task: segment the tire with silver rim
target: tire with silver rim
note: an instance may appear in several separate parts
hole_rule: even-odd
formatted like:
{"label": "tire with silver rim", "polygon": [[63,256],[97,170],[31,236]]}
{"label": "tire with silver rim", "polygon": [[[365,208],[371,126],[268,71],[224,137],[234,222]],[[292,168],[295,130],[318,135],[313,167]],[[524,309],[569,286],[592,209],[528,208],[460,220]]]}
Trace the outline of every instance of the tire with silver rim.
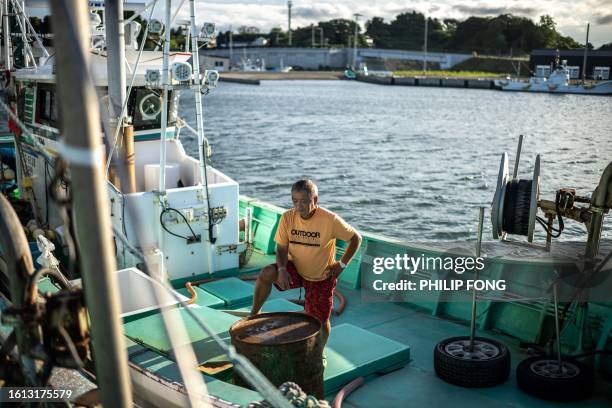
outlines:
{"label": "tire with silver rim", "polygon": [[505,382],[510,375],[510,353],[505,345],[495,340],[479,337],[474,337],[474,344],[471,349],[469,336],[461,336],[446,339],[437,344],[434,350],[434,366],[436,374],[442,379],[449,383],[465,387],[491,387]]}
{"label": "tire with silver rim", "polygon": [[592,369],[584,364],[575,360],[563,359],[560,367],[556,358],[545,356],[526,358],[516,367],[517,385],[525,392],[538,398],[555,401],[579,401],[587,398],[592,394],[594,386],[594,377]]}

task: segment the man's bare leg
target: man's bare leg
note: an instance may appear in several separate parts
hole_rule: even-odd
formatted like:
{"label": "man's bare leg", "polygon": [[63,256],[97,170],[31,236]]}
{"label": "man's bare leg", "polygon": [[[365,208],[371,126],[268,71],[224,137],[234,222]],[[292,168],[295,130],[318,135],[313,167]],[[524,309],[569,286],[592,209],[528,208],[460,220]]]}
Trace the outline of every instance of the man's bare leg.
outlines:
{"label": "man's bare leg", "polygon": [[321,332],[322,334],[323,348],[326,344],[331,330],[331,324],[329,319],[322,324]]}
{"label": "man's bare leg", "polygon": [[278,273],[276,267],[272,265],[268,265],[262,269],[256,281],[253,299],[253,304],[252,309],[250,314],[253,316],[258,314],[262,306],[267,299],[270,294],[272,285],[277,279]]}

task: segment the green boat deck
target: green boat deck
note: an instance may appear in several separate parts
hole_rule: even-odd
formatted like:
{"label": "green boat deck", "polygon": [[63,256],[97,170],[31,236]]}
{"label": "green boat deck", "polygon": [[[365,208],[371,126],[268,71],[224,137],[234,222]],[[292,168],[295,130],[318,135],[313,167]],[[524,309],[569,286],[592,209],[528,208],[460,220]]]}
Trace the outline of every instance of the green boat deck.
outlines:
{"label": "green boat deck", "polygon": [[[360,289],[340,288],[347,301],[346,310],[339,316],[332,315],[332,332],[326,350],[328,364],[324,374],[327,399],[331,402],[339,389],[355,378],[365,376],[366,383],[345,399],[343,407],[389,407],[412,406],[505,407],[557,407],[559,403],[548,402],[529,396],[518,389],[514,375],[514,369],[519,362],[529,356],[519,347],[519,339],[489,331],[480,331],[476,334],[497,339],[507,345],[511,351],[513,371],[509,381],[493,388],[469,389],[448,384],[437,377],[433,367],[433,347],[440,341],[448,337],[466,335],[469,329],[464,322],[454,321],[432,315],[426,308],[415,308],[405,303],[363,301]],[[134,339],[133,333],[155,332],[162,333],[162,339],[146,338],[145,343],[157,352],[136,353],[139,363],[158,374],[173,378],[178,374],[173,362],[158,353],[165,352],[169,346],[163,335],[160,316],[152,315],[126,324],[126,334]],[[236,278],[227,278],[201,285],[198,299],[222,299],[231,303],[233,298],[240,299],[233,308],[215,301],[217,309],[250,310],[250,305],[244,305],[244,294],[253,289],[253,281],[241,281]],[[230,379],[228,372],[205,377],[210,392],[225,400],[240,404],[260,398],[257,393],[220,381]],[[219,349],[210,343],[188,318],[184,318],[199,362],[224,360]],[[299,289],[283,292],[273,289],[271,296],[264,306],[264,311],[294,311],[302,308],[287,300],[299,297]],[[226,330],[238,318],[217,310],[205,307],[201,315],[229,342]],[[593,398],[579,403],[585,407],[609,407],[612,396],[612,383],[599,380]],[[258,255],[251,258],[259,267],[274,260],[273,255]],[[178,308],[173,314],[185,316]],[[253,271],[250,264],[241,270]],[[232,291],[237,289],[237,293],[232,298]],[[456,304],[462,309],[469,306]]]}
{"label": "green boat deck", "polygon": [[[543,344],[550,336],[553,323],[552,304],[546,301],[479,302],[477,335],[494,338],[508,346],[512,359],[512,372],[507,382],[492,388],[471,389],[448,384],[436,376],[433,365],[433,351],[436,344],[449,337],[467,335],[469,330],[470,301],[464,294],[442,294],[435,300],[422,300],[406,296],[383,301],[374,301],[363,296],[365,288],[371,284],[367,270],[372,267],[372,257],[399,254],[447,254],[459,251],[471,251],[472,243],[438,243],[427,245],[416,245],[369,234],[363,234],[364,240],[353,261],[341,276],[338,287],[347,300],[346,310],[340,316],[332,315],[332,330],[326,350],[328,364],[324,373],[326,398],[331,402],[340,388],[357,377],[364,376],[366,383],[345,399],[344,407],[463,406],[468,407],[552,407],[560,404],[534,398],[521,391],[516,384],[514,369],[527,355],[526,350],[519,347],[521,342]],[[247,205],[253,209],[254,251],[246,264],[236,271],[224,271],[216,281],[204,283],[196,287],[198,311],[228,342],[227,328],[238,318],[221,311],[225,309],[248,311],[251,305],[254,281],[242,281],[239,276],[257,274],[262,267],[275,261],[273,236],[283,209],[242,196],[240,204],[241,217]],[[509,283],[508,294],[534,297],[545,293],[539,281],[544,273],[553,273],[552,267],[523,249],[486,243],[484,249],[489,258],[485,272],[490,277],[506,277]],[[175,372],[174,364],[169,358],[168,343],[158,336],[137,339],[138,335],[153,327],[161,329],[159,316],[152,315],[125,324],[127,335],[148,346],[143,355],[151,357],[146,362],[139,353],[139,363],[159,374]],[[593,331],[591,346],[608,349],[612,346],[612,305],[604,302],[591,302],[589,312],[589,326]],[[229,384],[231,373],[231,369],[204,376],[212,393],[225,400],[240,404],[260,398],[257,393]],[[221,350],[210,344],[190,319],[184,319],[200,363],[224,361]],[[294,311],[302,308],[290,301],[304,295],[299,289],[281,292],[274,288],[262,311]],[[612,399],[612,383],[598,375],[595,392],[589,400],[580,402],[578,406],[591,407],[610,406]],[[561,337],[565,352],[571,354],[579,350],[578,336],[570,327]],[[610,359],[595,358],[595,368],[611,373]],[[189,297],[183,282],[173,282],[180,293]],[[343,243],[338,241],[338,257],[343,253]],[[185,314],[178,310],[173,313],[179,316]],[[211,278],[205,275],[197,278]]]}

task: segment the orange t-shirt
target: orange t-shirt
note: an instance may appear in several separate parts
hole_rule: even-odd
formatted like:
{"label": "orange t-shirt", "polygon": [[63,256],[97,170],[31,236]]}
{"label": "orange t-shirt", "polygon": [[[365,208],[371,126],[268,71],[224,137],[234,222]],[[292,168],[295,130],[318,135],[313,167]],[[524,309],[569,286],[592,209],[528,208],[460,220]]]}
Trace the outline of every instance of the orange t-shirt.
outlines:
{"label": "orange t-shirt", "polygon": [[303,219],[295,209],[288,210],[282,216],[274,239],[277,244],[289,247],[289,259],[294,263],[299,274],[305,279],[311,281],[317,281],[324,280],[327,267],[335,262],[335,238],[348,242],[355,233],[354,229],[335,213],[321,207],[317,207],[314,214],[308,219]]}

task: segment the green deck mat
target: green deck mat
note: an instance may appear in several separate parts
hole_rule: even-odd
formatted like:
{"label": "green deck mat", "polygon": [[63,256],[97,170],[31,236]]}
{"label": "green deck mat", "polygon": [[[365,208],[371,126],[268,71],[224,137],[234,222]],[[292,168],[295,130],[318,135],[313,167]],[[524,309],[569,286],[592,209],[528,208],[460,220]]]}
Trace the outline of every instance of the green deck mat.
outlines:
{"label": "green deck mat", "polygon": [[198,286],[207,292],[219,298],[225,302],[225,307],[231,308],[243,306],[250,304],[252,302],[253,292],[253,286],[246,282],[238,278],[232,277],[206,283]]}
{"label": "green deck mat", "polygon": [[[299,312],[303,311],[303,307],[285,299],[272,299],[265,302],[261,310],[263,312]],[[238,311],[251,311],[251,306],[239,308]]]}
{"label": "green deck mat", "polygon": [[[199,305],[218,309],[223,307],[226,304],[223,300],[211,294],[196,286],[192,286],[197,295],[197,298],[195,304]],[[177,292],[191,299],[191,295],[187,289],[184,287],[176,290]]]}
{"label": "green deck mat", "polygon": [[[170,343],[165,331],[161,315],[157,313],[125,324],[123,326],[125,335],[137,342],[144,344],[148,347],[170,356],[172,355]],[[194,349],[198,363],[202,364],[207,361],[220,359],[224,354],[222,350],[196,323],[187,313],[184,308],[168,310],[170,320],[182,319],[185,324],[189,339]],[[231,325],[241,318],[211,308],[200,306],[192,306],[191,308],[208,327],[212,331],[219,336],[229,345],[230,340],[228,331]]]}
{"label": "green deck mat", "polygon": [[328,363],[324,373],[325,390],[326,394],[335,392],[354,379],[360,377],[367,377],[380,372],[385,372],[402,367],[410,361],[410,348],[403,344],[355,326],[345,323],[332,328],[330,336],[325,351]]}
{"label": "green deck mat", "polygon": [[[202,374],[206,384],[207,389],[210,394],[223,400],[229,402],[243,406],[247,406],[250,402],[263,400],[263,398],[260,394],[254,391],[221,381],[210,376]],[[182,383],[182,379],[176,363],[163,356],[161,356],[151,351],[147,351],[143,353],[138,353],[130,357],[130,361],[168,380],[174,381],[178,383]]]}

